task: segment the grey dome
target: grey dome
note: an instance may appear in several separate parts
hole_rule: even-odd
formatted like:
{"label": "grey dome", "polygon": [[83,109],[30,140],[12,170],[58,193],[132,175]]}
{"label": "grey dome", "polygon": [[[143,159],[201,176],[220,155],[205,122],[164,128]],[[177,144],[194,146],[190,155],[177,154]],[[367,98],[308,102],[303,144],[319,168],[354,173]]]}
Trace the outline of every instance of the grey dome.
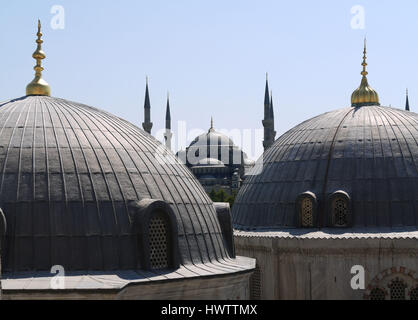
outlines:
{"label": "grey dome", "polygon": [[196,165],[192,166],[193,168],[198,167],[225,167],[225,164],[221,161],[217,159],[211,158],[206,158],[198,161],[198,162]]}
{"label": "grey dome", "polygon": [[170,158],[170,163],[162,165],[154,158],[165,150],[157,140],[132,124],[98,109],[56,98],[41,96],[29,96],[7,102],[0,105],[0,198],[0,204],[7,221],[7,228],[2,266],[4,271],[49,270],[52,265],[63,265],[68,270],[121,270],[134,269],[137,265],[137,239],[128,207],[129,202],[145,199],[159,199],[167,202],[174,212],[178,225],[178,243],[181,264],[203,263],[228,257],[215,209],[212,202],[191,172],[170,153],[164,156]]}
{"label": "grey dome", "polygon": [[330,112],[306,121],[282,135],[257,163],[255,168],[260,174],[249,175],[239,192],[233,208],[233,221],[236,229],[279,228],[297,228],[296,200],[303,192],[312,192],[318,199],[318,227],[326,227],[328,223],[326,209],[327,197],[339,190],[346,192],[351,199],[352,228],[387,227],[418,227],[418,114],[387,107],[369,106],[357,108],[347,108]]}
{"label": "grey dome", "polygon": [[196,167],[208,161],[207,159],[211,159],[209,163],[214,161],[219,160],[219,164],[222,164],[226,166],[242,167],[248,168],[254,165],[253,161],[249,159],[245,152],[244,152],[237,146],[234,143],[228,136],[219,132],[212,128],[210,128],[207,132],[196,137],[185,150],[187,151],[179,151],[177,154],[178,158],[180,159],[190,167]]}
{"label": "grey dome", "polygon": [[234,145],[233,141],[227,136],[214,130],[215,129],[211,129],[206,133],[202,134],[195,138],[191,143],[189,147],[196,146],[228,146],[233,147]]}

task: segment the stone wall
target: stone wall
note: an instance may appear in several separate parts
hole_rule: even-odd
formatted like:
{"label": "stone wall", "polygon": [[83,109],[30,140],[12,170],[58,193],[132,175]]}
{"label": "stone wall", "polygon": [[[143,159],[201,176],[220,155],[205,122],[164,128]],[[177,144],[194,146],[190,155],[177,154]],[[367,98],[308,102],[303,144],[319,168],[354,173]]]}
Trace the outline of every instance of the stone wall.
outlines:
{"label": "stone wall", "polygon": [[[386,270],[394,270],[394,274],[399,273],[410,274],[407,280],[410,287],[414,285],[418,286],[418,239],[316,239],[260,237],[251,237],[235,236],[235,242],[237,254],[255,258],[260,269],[261,277],[261,299],[295,299],[299,300],[356,299],[367,299],[373,282],[377,276]],[[352,290],[351,281],[354,276],[351,272],[351,268],[356,265],[362,265],[365,270],[365,290]]]}

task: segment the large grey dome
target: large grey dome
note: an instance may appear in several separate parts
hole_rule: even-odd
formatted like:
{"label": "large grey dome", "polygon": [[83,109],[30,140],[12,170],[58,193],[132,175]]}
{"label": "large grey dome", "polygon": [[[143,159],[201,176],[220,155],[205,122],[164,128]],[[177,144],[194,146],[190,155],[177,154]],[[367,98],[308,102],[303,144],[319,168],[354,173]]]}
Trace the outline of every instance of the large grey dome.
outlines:
{"label": "large grey dome", "polygon": [[0,104],[0,205],[7,220],[7,228],[2,266],[4,271],[39,270],[49,270],[52,265],[63,265],[68,270],[120,270],[135,269],[138,265],[137,238],[129,208],[129,202],[147,199],[162,199],[172,208],[178,225],[178,245],[181,264],[203,263],[228,257],[221,230],[213,204],[191,172],[170,153],[166,156],[170,161],[162,166],[154,157],[162,154],[160,142],[130,123],[98,109],[60,99],[43,96],[28,96]]}
{"label": "large grey dome", "polygon": [[238,195],[233,210],[233,219],[236,229],[279,228],[299,228],[296,205],[298,197],[304,193],[316,198],[318,202],[318,217],[315,227],[330,227],[327,215],[327,199],[335,192],[342,191],[350,197],[352,219],[351,224],[352,228],[387,227],[418,227],[418,114],[388,107],[368,106],[356,108],[347,108],[330,112],[306,121],[292,129],[277,140],[272,147],[268,149],[255,167],[261,173],[248,177]]}

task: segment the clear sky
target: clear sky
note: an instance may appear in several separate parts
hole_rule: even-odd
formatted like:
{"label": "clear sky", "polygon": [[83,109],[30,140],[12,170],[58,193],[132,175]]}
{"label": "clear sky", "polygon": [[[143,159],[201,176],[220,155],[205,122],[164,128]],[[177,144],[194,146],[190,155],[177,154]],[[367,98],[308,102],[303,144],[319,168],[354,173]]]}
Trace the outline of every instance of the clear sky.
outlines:
{"label": "clear sky", "polygon": [[[368,42],[369,84],[378,91],[382,104],[403,108],[405,103],[405,88],[409,87],[411,107],[416,112],[418,97],[418,0],[329,1],[229,0],[154,0],[150,1],[64,0],[2,1],[0,13],[1,68],[0,77],[0,101],[23,96],[26,84],[32,80],[34,60],[30,57],[35,48],[36,19],[40,18],[43,23],[44,43],[43,48],[46,53],[44,78],[51,85],[52,95],[101,108],[140,126],[143,120],[143,108],[145,76],[149,76],[152,111],[153,133],[164,126],[166,93],[170,92],[173,129],[177,131],[177,121],[187,121],[187,129],[198,128],[207,130],[212,115],[217,129],[260,129],[263,115],[265,72],[269,73],[270,86],[273,91],[275,107],[276,129],[280,135],[302,121],[322,113],[349,105],[351,93],[360,83],[363,37],[367,36]],[[53,5],[61,5],[65,11],[64,29],[52,29],[51,24]],[[364,8],[364,29],[350,9],[359,4]],[[253,157],[260,155],[245,149]]]}

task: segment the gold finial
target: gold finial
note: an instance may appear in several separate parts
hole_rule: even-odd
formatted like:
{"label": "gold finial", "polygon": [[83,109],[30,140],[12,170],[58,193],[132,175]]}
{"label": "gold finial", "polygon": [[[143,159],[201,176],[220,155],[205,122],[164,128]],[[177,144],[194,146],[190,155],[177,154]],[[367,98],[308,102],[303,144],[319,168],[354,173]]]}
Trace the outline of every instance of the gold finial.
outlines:
{"label": "gold finial", "polygon": [[38,28],[36,44],[37,42],[37,48],[32,56],[36,61],[36,66],[34,67],[35,73],[35,77],[32,82],[27,85],[26,90],[26,95],[35,95],[50,96],[50,87],[46,81],[42,79],[42,71],[45,69],[41,65],[42,60],[45,59],[46,55],[42,50],[42,46],[43,40],[41,39],[42,35],[41,28],[41,23],[38,19]]}
{"label": "gold finial", "polygon": [[363,70],[361,74],[361,75],[365,77],[366,75],[367,77],[368,73],[366,69],[367,65],[367,61],[366,63],[367,57],[367,40],[365,37],[364,42],[364,47],[363,56],[363,60],[362,67],[363,65]]}
{"label": "gold finial", "polygon": [[363,69],[361,73],[362,77],[362,80],[359,88],[354,91],[351,98],[352,107],[356,107],[372,105],[380,105],[379,101],[379,97],[376,91],[372,89],[368,83],[367,74],[368,76],[367,67],[367,42],[365,37],[364,42],[363,61],[362,63]]}

